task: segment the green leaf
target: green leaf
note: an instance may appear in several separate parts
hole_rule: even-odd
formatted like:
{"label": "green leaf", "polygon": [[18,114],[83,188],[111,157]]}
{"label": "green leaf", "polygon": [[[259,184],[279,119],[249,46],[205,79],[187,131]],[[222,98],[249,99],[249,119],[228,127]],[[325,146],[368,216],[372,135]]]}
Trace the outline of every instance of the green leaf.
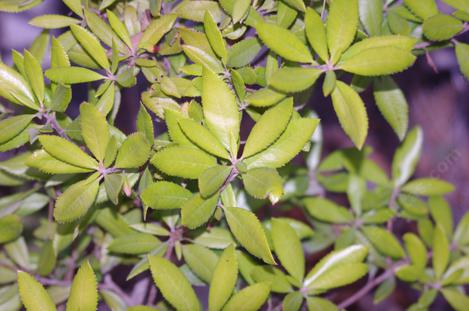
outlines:
{"label": "green leaf", "polygon": [[208,169],[199,177],[198,182],[199,190],[202,196],[202,197],[206,198],[214,194],[220,189],[227,179],[231,172],[232,168],[228,166],[217,165]]}
{"label": "green leaf", "polygon": [[315,310],[328,311],[337,311],[339,310],[337,306],[327,299],[323,298],[315,297],[309,297],[306,299],[308,310],[311,311]]}
{"label": "green leaf", "polygon": [[284,92],[300,92],[305,90],[312,86],[323,72],[319,69],[312,68],[292,67],[283,67],[272,75],[269,85],[275,89]]}
{"label": "green leaf", "polygon": [[294,229],[285,220],[274,218],[272,221],[272,239],[275,252],[282,265],[288,272],[292,276],[297,280],[301,282],[303,280],[305,263],[304,255],[300,239]]}
{"label": "green leaf", "polygon": [[195,1],[185,0],[180,3],[174,10],[173,12],[177,14],[180,18],[187,19],[193,21],[199,22],[203,22],[203,18],[206,11],[209,11],[214,18],[216,22],[220,22],[224,14],[219,5],[216,1]]}
{"label": "green leaf", "polygon": [[451,238],[453,231],[453,216],[452,209],[448,202],[441,196],[433,196],[428,199],[428,203],[432,217],[436,223],[441,225],[445,232],[448,238]]}
{"label": "green leaf", "polygon": [[359,0],[359,11],[360,19],[365,28],[367,32],[370,36],[376,36],[381,33],[383,14],[383,0]]}
{"label": "green leaf", "polygon": [[103,162],[106,151],[107,146],[110,138],[109,131],[109,127],[107,123],[106,118],[98,110],[94,105],[87,103],[82,103],[80,106],[80,124],[83,138],[88,148],[99,162]]}
{"label": "green leaf", "polygon": [[117,206],[119,195],[120,193],[124,184],[124,178],[122,174],[110,174],[108,175],[104,175],[104,185],[108,199]]}
{"label": "green leaf", "polygon": [[202,105],[206,124],[209,129],[230,152],[233,156],[237,154],[237,150],[239,138],[240,122],[240,115],[234,94],[222,79],[213,72],[204,68],[202,80]]}
{"label": "green leaf", "polygon": [[401,141],[403,140],[408,128],[408,118],[409,110],[407,101],[402,91],[391,77],[382,77],[374,80],[374,96],[376,104],[379,110],[388,123],[389,123]]}
{"label": "green leaf", "polygon": [[266,107],[271,106],[276,104],[285,98],[286,94],[276,91],[270,88],[263,88],[252,93],[245,97],[245,101],[250,105],[256,107]]}
{"label": "green leaf", "polygon": [[317,12],[313,9],[308,7],[305,14],[305,26],[306,36],[310,45],[323,61],[327,61],[329,58],[328,48],[327,44],[326,31],[324,24],[321,18]]}
{"label": "green leaf", "polygon": [[469,1],[467,0],[443,0],[443,2],[449,5],[458,10],[463,11],[469,11]]}
{"label": "green leaf", "polygon": [[137,132],[128,136],[126,140],[122,144],[120,148],[116,158],[115,167],[120,168],[137,168],[143,165],[148,159],[150,155],[151,150],[151,146],[145,137],[144,133]]}
{"label": "green leaf", "polygon": [[51,41],[51,66],[52,68],[59,67],[66,67],[70,66],[70,62],[67,54],[61,42],[57,39],[53,37]]}
{"label": "green leaf", "polygon": [[416,165],[420,157],[423,141],[423,135],[422,131],[418,126],[409,132],[406,138],[401,146],[397,150],[394,156],[392,164],[392,171],[393,179],[395,186],[400,186],[404,184],[413,174],[415,170]]}
{"label": "green leaf", "polygon": [[97,169],[98,165],[95,159],[94,159],[82,151],[79,147],[67,140],[58,136],[50,135],[40,135],[39,140],[43,147],[45,151],[55,158],[59,160],[75,166],[92,169]]}
{"label": "green leaf", "polygon": [[266,283],[258,283],[244,288],[233,296],[227,303],[223,309],[223,311],[228,311],[251,310],[259,310],[265,302],[269,296],[270,290],[270,286]]}
{"label": "green leaf", "polygon": [[67,16],[55,14],[44,14],[46,15],[37,16],[30,20],[28,23],[33,26],[45,29],[55,29],[67,27],[73,24],[78,24],[81,20]]}
{"label": "green leaf", "polygon": [[126,27],[112,11],[108,10],[106,10],[106,14],[110,24],[112,28],[119,37],[128,47],[132,49],[132,44],[129,33]]}
{"label": "green leaf", "polygon": [[428,196],[437,195],[443,195],[454,191],[454,186],[448,182],[435,178],[423,178],[419,179],[416,179],[409,182],[402,187],[402,191],[410,193],[416,195]]}
{"label": "green leaf", "polygon": [[168,131],[168,133],[172,141],[180,145],[192,145],[191,141],[186,136],[182,131],[179,125],[179,121],[183,120],[188,118],[180,111],[169,109],[164,109],[164,117]]}
{"label": "green leaf", "polygon": [[216,73],[222,73],[224,70],[222,65],[219,60],[215,58],[215,56],[208,53],[202,49],[198,47],[187,45],[183,45],[182,48],[187,57],[192,61],[197,64],[199,64],[208,69]]}
{"label": "green leaf", "polygon": [[141,197],[142,200],[145,205],[155,209],[173,209],[180,208],[182,204],[191,198],[192,194],[190,191],[183,187],[174,183],[165,181],[160,181],[150,185],[142,192]]}
{"label": "green leaf", "polygon": [[165,299],[178,310],[185,311],[196,311],[201,310],[200,304],[194,291],[187,279],[184,276],[177,266],[176,266],[167,259],[155,256],[150,256],[148,258],[153,279],[156,285],[160,290]]}
{"label": "green leaf", "polygon": [[212,251],[205,247],[195,244],[187,244],[182,246],[182,250],[185,261],[192,271],[207,284],[211,281],[217,264],[219,259],[217,255]]}
{"label": "green leaf", "polygon": [[446,233],[441,225],[437,225],[435,228],[433,238],[433,245],[432,252],[433,250],[432,263],[436,278],[438,279],[442,276],[446,269],[448,265],[450,257],[450,246],[446,236]]}
{"label": "green leaf", "polygon": [[388,75],[403,71],[409,67],[415,62],[416,58],[412,53],[397,47],[391,46],[385,46],[387,47],[370,48],[341,61],[338,65],[339,68],[352,73],[364,76],[371,76]]}
{"label": "green leaf", "polygon": [[261,49],[261,44],[257,38],[247,38],[244,40],[240,41],[230,47],[228,54],[227,66],[236,68],[243,67],[251,63],[255,58]]}
{"label": "green leaf", "polygon": [[242,174],[243,182],[247,192],[254,197],[259,199],[263,199],[268,197],[272,204],[274,204],[278,202],[283,194],[283,180],[275,169],[269,168],[261,168],[249,169],[245,174]]}
{"label": "green leaf", "polygon": [[323,89],[322,87],[324,97],[328,97],[336,87],[337,77],[334,71],[327,71],[325,76],[323,84]]}
{"label": "green leaf", "polygon": [[374,294],[373,304],[377,304],[383,301],[391,295],[394,291],[396,287],[396,278],[392,277],[386,280],[378,286]]}
{"label": "green leaf", "polygon": [[14,240],[19,237],[23,230],[23,226],[20,217],[16,215],[7,215],[5,216],[0,218],[0,244],[9,242]]}
{"label": "green leaf", "polygon": [[299,311],[302,305],[304,296],[299,292],[293,292],[288,294],[287,294],[284,298],[282,302],[282,310],[293,311]]}
{"label": "green leaf", "polygon": [[88,69],[80,67],[57,67],[46,70],[45,74],[47,78],[54,82],[64,84],[73,84],[89,82],[105,79],[106,77],[98,73]]}
{"label": "green leaf", "polygon": [[33,109],[38,110],[39,106],[34,100],[33,94],[27,83],[21,75],[16,71],[11,68],[0,62],[0,83],[2,86],[0,89],[0,96],[13,103],[18,105],[22,105]]}
{"label": "green leaf", "polygon": [[221,33],[217,25],[209,11],[206,11],[204,17],[204,27],[205,33],[212,48],[217,55],[223,60],[227,58],[227,54],[226,45],[224,41]]}
{"label": "green leaf", "polygon": [[227,221],[231,231],[236,238],[240,243],[248,252],[257,257],[262,259],[265,262],[269,264],[274,264],[275,262],[270,251],[270,250],[264,230],[257,217],[250,211],[235,207],[224,207],[224,210]]}
{"label": "green leaf", "polygon": [[416,42],[416,39],[408,36],[396,35],[387,35],[383,36],[380,36],[368,38],[360,41],[354,44],[345,52],[341,58],[341,61],[345,61],[367,51],[371,49],[388,48],[397,48],[403,51],[411,53],[414,46]]}
{"label": "green leaf", "polygon": [[45,92],[45,88],[42,69],[41,66],[40,61],[32,55],[29,51],[25,50],[24,55],[24,68],[26,76],[37,99],[41,104],[44,100]]}
{"label": "green leaf", "polygon": [[103,43],[109,47],[113,47],[113,45],[116,45],[121,53],[126,54],[128,53],[128,49],[125,45],[119,38],[118,36],[106,22],[97,14],[92,12],[88,9],[80,9],[84,11],[87,25],[94,35],[100,39]]}
{"label": "green leaf", "polygon": [[137,117],[137,130],[145,135],[145,137],[149,143],[153,142],[154,138],[154,130],[152,117],[150,115],[144,105],[141,105]]}
{"label": "green leaf", "polygon": [[75,276],[70,290],[70,296],[67,303],[67,311],[95,310],[97,309],[98,301],[98,291],[96,277],[90,263],[87,261],[82,264],[82,265]]}
{"label": "green leaf", "polygon": [[427,260],[427,252],[425,246],[418,236],[412,233],[406,233],[403,237],[412,265],[418,269],[423,272],[426,266]]}
{"label": "green leaf", "polygon": [[194,229],[206,223],[210,218],[214,212],[215,208],[216,208],[219,196],[215,195],[206,199],[202,198],[200,194],[196,194],[190,199],[183,203],[181,207],[182,224],[190,229]]}
{"label": "green leaf", "polygon": [[244,161],[249,169],[260,167],[264,167],[277,168],[283,166],[296,156],[310,139],[319,122],[319,119],[307,118],[299,118],[295,119],[292,119],[283,133],[277,140],[275,143],[265,150],[249,158]]}
{"label": "green leaf", "polygon": [[340,123],[345,132],[351,139],[357,148],[361,149],[366,139],[368,128],[368,118],[365,106],[361,98],[351,87],[340,81],[337,80],[336,87],[332,93],[332,102],[336,113]]}
{"label": "green leaf", "polygon": [[238,274],[238,268],[237,257],[234,246],[230,244],[223,252],[219,259],[213,274],[210,284],[208,311],[216,311],[221,310],[230,297],[235,287]]}
{"label": "green leaf", "polygon": [[46,240],[42,246],[39,256],[37,267],[37,273],[42,276],[46,276],[53,272],[55,268],[57,260],[57,258],[54,247],[53,242],[53,240]]}
{"label": "green leaf", "polygon": [[234,24],[238,23],[246,14],[249,10],[251,4],[251,0],[241,0],[237,1],[234,1],[233,8],[232,18]]}
{"label": "green leaf", "polygon": [[354,40],[357,30],[359,17],[358,6],[358,0],[334,0],[330,6],[329,13],[326,25],[327,41],[331,57],[331,60],[334,65],[337,62],[342,54],[350,45]]}
{"label": "green leaf", "polygon": [[324,222],[341,224],[342,223],[348,223],[353,220],[353,216],[347,208],[340,206],[333,202],[325,198],[319,197],[310,197],[312,198],[307,198],[303,201],[308,212],[311,216],[319,220]]}
{"label": "green leaf", "polygon": [[102,68],[106,69],[110,69],[110,64],[105,51],[96,37],[88,31],[82,27],[77,25],[71,25],[70,28],[72,33],[76,39],[80,44],[89,54]]}
{"label": "green leaf", "polygon": [[394,258],[403,258],[405,255],[404,250],[395,236],[387,230],[383,228],[372,226],[366,226],[362,228],[362,230],[366,237],[377,250],[381,253],[387,256]]}
{"label": "green leaf", "polygon": [[37,169],[43,172],[50,174],[71,174],[91,172],[94,170],[91,169],[75,166],[59,160],[55,158],[43,150],[37,150],[32,154],[30,158],[26,160],[25,164],[29,166]]}
{"label": "green leaf", "polygon": [[283,58],[290,61],[304,63],[313,63],[313,59],[311,54],[307,47],[290,31],[279,26],[269,23],[261,22],[256,25],[256,29],[260,38],[265,44],[269,48]]}
{"label": "green leaf", "polygon": [[465,77],[469,80],[469,45],[463,43],[457,42],[455,48],[457,60],[461,71]]}
{"label": "green leaf", "polygon": [[[303,283],[303,287],[309,290],[316,290],[322,288],[326,289],[335,287],[334,284],[342,284],[346,281],[350,281],[352,277],[359,278],[359,274],[351,273],[349,276],[347,272],[342,271],[342,275],[334,273],[333,271],[341,267],[348,267],[350,273],[353,271],[349,268],[357,268],[357,272],[363,272],[364,268],[360,265],[356,266],[364,260],[367,255],[368,251],[366,247],[362,245],[353,245],[341,250],[334,251],[323,257],[319,263],[315,265],[311,271],[307,275]],[[316,282],[319,282],[320,287],[316,287]],[[332,272],[331,275],[327,272]]]}
{"label": "green leaf", "polygon": [[35,115],[16,115],[18,116],[13,116],[9,118],[4,119],[0,121],[0,145],[12,139],[21,133],[31,122]]}
{"label": "green leaf", "polygon": [[196,121],[189,119],[179,119],[179,125],[182,131],[187,137],[190,141],[206,151],[214,155],[225,159],[229,159],[230,157],[227,151],[214,135],[206,128]]}
{"label": "green leaf", "polygon": [[247,158],[267,148],[283,133],[289,122],[293,111],[293,98],[288,98],[272,108],[266,111],[257,122],[252,129],[245,144],[242,157]]}
{"label": "green leaf", "polygon": [[145,30],[140,40],[138,47],[147,51],[152,52],[154,47],[161,39],[167,32],[171,30],[173,26],[177,16],[172,14],[162,16],[157,19],[152,20],[152,21]]}
{"label": "green leaf", "polygon": [[442,41],[450,39],[461,31],[462,31],[464,27],[461,21],[449,15],[441,14],[437,14],[425,20],[423,24],[423,32],[425,37],[433,41]]}
{"label": "green leaf", "polygon": [[368,265],[361,263],[346,263],[328,270],[321,275],[316,278],[308,287],[310,293],[318,292],[322,292],[331,289],[347,285],[352,283],[356,281],[366,275],[368,271]]}
{"label": "green leaf", "polygon": [[404,0],[405,5],[417,16],[424,20],[428,18],[437,14],[438,14],[438,8],[436,3],[435,0]]}
{"label": "green leaf", "polygon": [[17,277],[19,292],[22,301],[26,310],[31,311],[37,311],[48,310],[52,311],[57,310],[51,298],[47,292],[41,284],[31,276],[27,273],[22,271],[18,271],[18,275]]}
{"label": "green leaf", "polygon": [[124,235],[118,237],[112,241],[108,248],[109,251],[114,253],[135,255],[144,254],[148,253],[157,248],[161,243],[156,237],[150,234],[142,233],[132,233]]}
{"label": "green leaf", "polygon": [[459,290],[455,288],[445,288],[441,290],[441,291],[444,297],[455,310],[462,311],[466,309],[468,304],[469,304],[469,297],[465,294]]}
{"label": "green leaf", "polygon": [[155,154],[151,160],[153,165],[167,175],[192,179],[196,179],[207,169],[216,165],[216,159],[208,154],[196,148],[188,146],[171,146],[163,149]]}
{"label": "green leaf", "polygon": [[97,175],[94,174],[85,180],[74,184],[65,190],[57,199],[54,211],[54,218],[60,223],[69,223],[85,215],[94,202],[99,189],[99,180]]}

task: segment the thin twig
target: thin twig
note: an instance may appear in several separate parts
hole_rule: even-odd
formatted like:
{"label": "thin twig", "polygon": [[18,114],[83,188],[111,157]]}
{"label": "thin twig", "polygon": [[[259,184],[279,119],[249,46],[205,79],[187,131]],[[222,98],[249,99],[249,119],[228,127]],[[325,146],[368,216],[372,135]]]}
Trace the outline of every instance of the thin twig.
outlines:
{"label": "thin twig", "polygon": [[341,310],[346,308],[350,306],[359,300],[370,292],[370,291],[383,282],[394,275],[395,270],[399,267],[407,263],[407,261],[400,261],[392,265],[379,276],[371,280],[362,288],[357,292],[339,304],[338,307]]}

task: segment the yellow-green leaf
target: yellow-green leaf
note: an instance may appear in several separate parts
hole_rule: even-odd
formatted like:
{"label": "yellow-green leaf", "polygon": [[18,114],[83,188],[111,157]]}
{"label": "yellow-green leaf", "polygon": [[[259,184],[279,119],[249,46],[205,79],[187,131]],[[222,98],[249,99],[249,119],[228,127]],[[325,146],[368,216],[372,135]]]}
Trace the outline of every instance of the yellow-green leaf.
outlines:
{"label": "yellow-green leaf", "polygon": [[39,105],[35,102],[33,94],[27,83],[24,79],[18,72],[11,68],[0,62],[0,85],[3,85],[0,89],[0,96],[13,103],[19,105],[23,105],[38,111]]}
{"label": "yellow-green leaf", "polygon": [[232,170],[232,168],[228,166],[217,165],[208,169],[199,177],[198,182],[199,190],[201,194],[204,198],[211,196],[217,192],[222,186],[226,181]]}
{"label": "yellow-green leaf", "polygon": [[54,218],[60,223],[68,223],[78,219],[85,215],[94,202],[98,192],[99,186],[99,180],[97,174],[94,174],[85,180],[74,184],[68,188],[57,198],[54,211]]}
{"label": "yellow-green leaf", "polygon": [[144,204],[152,208],[157,209],[171,209],[180,208],[187,200],[191,198],[192,194],[190,191],[181,186],[171,182],[165,181],[160,181],[150,185],[142,192],[141,197]]}
{"label": "yellow-green leaf", "polygon": [[330,53],[332,63],[335,64],[339,59],[342,54],[350,45],[354,40],[358,25],[359,16],[358,7],[358,0],[334,0],[330,6],[326,27],[327,41]]}
{"label": "yellow-green leaf", "polygon": [[88,148],[99,162],[103,162],[110,136],[109,133],[109,127],[106,120],[104,116],[95,106],[88,103],[82,103],[80,106],[80,124],[83,138]]}
{"label": "yellow-green leaf", "polygon": [[209,129],[230,152],[233,156],[237,154],[237,150],[239,141],[240,119],[240,115],[234,94],[224,81],[212,71],[204,68],[202,80],[202,105],[206,124]]}
{"label": "yellow-green leaf", "polygon": [[430,17],[424,21],[423,26],[423,32],[425,37],[433,41],[441,41],[448,40],[463,30],[464,26],[462,22],[454,17],[444,14],[437,14]]}
{"label": "yellow-green leaf", "polygon": [[137,232],[139,233],[133,233],[122,235],[114,239],[111,243],[108,248],[109,251],[114,253],[134,255],[145,254],[150,252],[158,247],[161,243],[158,238],[150,234]]}
{"label": "yellow-green leaf", "polygon": [[227,51],[225,42],[219,29],[217,25],[209,11],[206,11],[204,17],[204,27],[205,33],[212,48],[217,55],[224,61],[227,57]]}
{"label": "yellow-green leaf", "polygon": [[72,174],[92,172],[94,170],[92,169],[75,166],[59,160],[49,154],[44,150],[37,150],[26,160],[25,164],[29,166],[37,169],[43,172],[50,174]]}
{"label": "yellow-green leaf", "polygon": [[272,168],[261,167],[248,170],[246,173],[242,174],[243,182],[247,192],[254,197],[259,199],[263,199],[268,197],[272,204],[276,204],[280,199],[283,194],[283,181],[282,179],[276,170]]}
{"label": "yellow-green leaf", "polygon": [[55,311],[56,308],[51,298],[47,292],[41,284],[30,275],[27,272],[19,271],[17,277],[19,292],[23,304],[27,311]]}
{"label": "yellow-green leaf", "polygon": [[184,259],[186,263],[195,274],[202,280],[206,283],[209,284],[212,279],[213,275],[219,259],[218,255],[214,252],[206,247],[195,244],[187,244],[182,246],[182,251]]}
{"label": "yellow-green leaf", "polygon": [[161,39],[173,26],[177,16],[172,14],[167,15],[163,15],[157,19],[152,20],[152,21],[145,30],[140,40],[138,47],[146,50],[152,53],[154,47]]}
{"label": "yellow-green leaf", "polygon": [[305,26],[306,36],[310,45],[323,61],[327,61],[329,58],[328,48],[327,44],[326,31],[324,24],[321,18],[317,12],[313,9],[308,7],[305,14]]}
{"label": "yellow-green leaf", "polygon": [[223,252],[219,259],[213,274],[210,284],[208,311],[220,311],[230,297],[235,287],[238,274],[238,269],[237,256],[235,251],[235,247],[231,243]]}
{"label": "yellow-green leaf", "polygon": [[78,24],[81,20],[67,16],[55,14],[46,14],[39,16],[35,17],[29,21],[29,24],[33,26],[45,29],[54,29],[67,27],[73,24]]}
{"label": "yellow-green leaf", "polygon": [[380,112],[396,133],[400,140],[403,140],[408,128],[408,118],[409,110],[406,98],[401,90],[391,77],[383,77],[374,80],[374,92],[373,92],[376,104]]}
{"label": "yellow-green leaf", "polygon": [[256,25],[256,29],[260,38],[266,45],[269,48],[280,56],[291,61],[303,63],[312,63],[313,59],[311,54],[307,47],[290,31],[279,26],[272,24],[263,22]]}
{"label": "yellow-green leaf", "polygon": [[144,134],[137,131],[136,133],[129,135],[120,148],[116,158],[115,167],[120,168],[137,168],[143,165],[148,159],[150,155],[151,147],[150,143],[146,139]]}
{"label": "yellow-green leaf", "polygon": [[85,68],[79,67],[56,67],[46,70],[45,74],[47,78],[54,82],[58,83],[67,84],[73,84],[89,82],[105,79],[106,77],[94,71]]}
{"label": "yellow-green leaf", "polygon": [[71,25],[70,28],[74,36],[79,43],[100,66],[105,69],[110,69],[110,64],[104,49],[96,37],[88,31],[82,27],[77,25]]}
{"label": "yellow-green leaf", "polygon": [[182,224],[190,229],[194,229],[206,223],[210,218],[214,212],[215,208],[216,208],[219,196],[218,194],[212,196],[206,199],[202,198],[200,194],[196,194],[190,199],[184,202],[181,209]]}
{"label": "yellow-green leaf", "polygon": [[293,98],[288,98],[272,108],[266,111],[257,122],[252,129],[245,144],[242,157],[247,158],[265,149],[273,143],[285,130],[290,120],[293,110]]}
{"label": "yellow-green leaf", "polygon": [[225,207],[224,210],[227,221],[231,231],[235,237],[246,250],[253,255],[261,259],[268,264],[273,264],[275,263],[270,250],[264,230],[257,217],[251,212],[247,210],[235,207]]}
{"label": "yellow-green leaf", "polygon": [[316,128],[319,123],[319,119],[307,118],[298,118],[294,119],[292,118],[286,129],[277,140],[277,141],[263,151],[249,158],[244,161],[249,169],[259,167],[264,167],[277,168],[283,166],[296,156],[311,138]]}
{"label": "yellow-green leaf", "polygon": [[0,145],[10,140],[20,134],[31,122],[35,115],[16,115],[18,116],[13,116],[9,118],[4,119],[0,121]]}
{"label": "yellow-green leaf", "polygon": [[196,121],[189,119],[179,119],[179,125],[183,132],[189,140],[201,148],[210,153],[214,155],[225,159],[229,159],[230,157],[227,151],[214,135],[206,128]]}
{"label": "yellow-green leaf", "polygon": [[425,196],[444,195],[454,191],[455,187],[452,184],[440,179],[434,178],[422,178],[420,179],[416,179],[409,182],[402,187],[402,191],[416,195]]}
{"label": "yellow-green leaf", "polygon": [[272,239],[275,252],[282,265],[288,272],[292,276],[299,281],[303,280],[305,269],[305,259],[300,239],[294,229],[290,225],[289,223],[282,219],[274,218],[272,220]]}
{"label": "yellow-green leaf", "polygon": [[182,48],[187,57],[195,63],[201,65],[211,71],[218,73],[222,73],[224,70],[222,65],[220,61],[213,56],[202,49],[201,48],[189,45],[183,45]]}
{"label": "yellow-green leaf", "polygon": [[223,309],[223,311],[228,311],[251,310],[259,310],[265,302],[269,296],[270,290],[270,285],[267,283],[258,283],[244,288],[233,296],[228,302]]}
{"label": "yellow-green leaf", "polygon": [[387,230],[383,228],[372,226],[367,226],[362,228],[363,232],[367,238],[376,249],[383,254],[390,257],[395,258],[403,258],[405,255],[404,250],[395,236]]}
{"label": "yellow-green leaf", "polygon": [[160,290],[164,298],[173,306],[178,310],[183,311],[197,311],[201,310],[200,304],[193,289],[188,281],[177,266],[176,266],[167,259],[155,256],[150,256],[148,259],[153,279],[156,285]]}
{"label": "yellow-green leaf", "polygon": [[26,76],[37,99],[41,103],[44,101],[45,89],[43,74],[40,62],[36,57],[32,55],[29,51],[25,50],[24,57],[24,68]]}
{"label": "yellow-green leaf", "polygon": [[82,264],[82,265],[75,276],[70,290],[70,295],[67,304],[66,311],[75,311],[88,310],[92,311],[97,309],[98,301],[98,291],[96,277],[94,272],[89,262],[87,261]]}
{"label": "yellow-green leaf", "polygon": [[97,169],[98,165],[95,159],[94,159],[81,150],[78,146],[63,138],[58,136],[50,135],[40,135],[39,140],[43,147],[46,152],[57,159],[75,166],[92,169]]}
{"label": "yellow-green leaf", "polygon": [[168,175],[192,179],[196,179],[207,169],[215,165],[216,165],[216,158],[196,148],[188,146],[171,146],[163,149],[155,154],[151,160],[151,163],[160,170]]}
{"label": "yellow-green leaf", "polygon": [[304,91],[313,85],[322,73],[320,69],[313,68],[291,67],[283,67],[272,75],[270,79],[269,86],[277,90],[288,93],[292,93]]}
{"label": "yellow-green leaf", "polygon": [[332,102],[336,113],[340,123],[345,132],[351,139],[357,148],[361,149],[365,141],[368,130],[368,119],[365,106],[359,95],[349,86],[342,82],[338,81],[337,80],[336,87],[332,93]]}
{"label": "yellow-green leaf", "polygon": [[23,228],[22,222],[20,217],[16,215],[11,214],[0,218],[0,244],[2,243],[6,243],[14,240],[19,237],[22,232]]}
{"label": "yellow-green leaf", "polygon": [[432,252],[433,250],[432,263],[436,278],[439,279],[445,271],[449,262],[450,254],[450,247],[444,230],[441,225],[437,225],[434,230],[433,243],[433,247]]}
{"label": "yellow-green leaf", "polygon": [[110,24],[112,28],[120,38],[128,47],[132,49],[132,45],[129,33],[126,27],[112,11],[108,10],[106,10],[106,14]]}
{"label": "yellow-green leaf", "polygon": [[422,131],[418,126],[409,132],[406,138],[401,146],[397,150],[394,156],[392,164],[392,173],[393,179],[395,186],[400,186],[404,184],[413,174],[415,170],[416,165],[420,157],[423,141],[423,135]]}
{"label": "yellow-green leaf", "polygon": [[465,77],[469,80],[469,45],[464,43],[457,42],[455,48],[458,63],[461,71]]}
{"label": "yellow-green leaf", "polygon": [[435,0],[404,0],[405,5],[417,16],[424,20],[428,18],[437,14],[439,13],[438,8],[436,3]]}

